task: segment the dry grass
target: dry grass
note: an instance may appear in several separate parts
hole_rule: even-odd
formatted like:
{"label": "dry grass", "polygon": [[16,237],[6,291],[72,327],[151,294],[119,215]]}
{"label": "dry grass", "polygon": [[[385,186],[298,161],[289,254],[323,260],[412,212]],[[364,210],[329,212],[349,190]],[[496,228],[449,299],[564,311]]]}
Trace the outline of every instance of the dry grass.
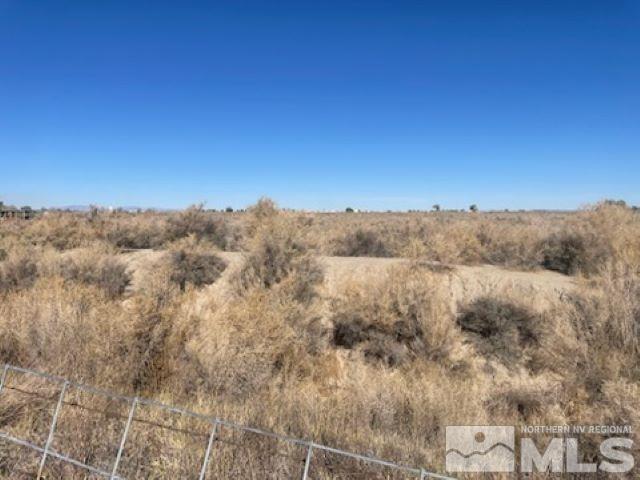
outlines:
{"label": "dry grass", "polygon": [[[638,214],[618,206],[602,205],[576,213],[298,215],[280,212],[266,199],[248,213],[228,215],[196,209],[173,214],[51,214],[32,222],[0,224],[0,336],[0,360],[49,372],[130,395],[139,394],[289,435],[443,471],[445,424],[628,424],[640,428],[640,222]],[[487,262],[526,269],[540,268],[553,259],[575,272],[581,285],[575,294],[559,296],[543,307],[507,289],[454,306],[451,301],[452,270],[425,267],[424,259],[455,263]],[[130,478],[189,478],[198,468],[207,428],[148,409],[140,411],[141,419],[195,431],[195,437],[139,423],[132,434],[122,471]],[[289,478],[297,476],[305,452],[223,429],[210,474],[216,478]],[[386,277],[356,280],[331,297],[322,287],[323,272],[314,255],[333,252],[337,244],[359,230],[373,232],[389,254],[410,256],[422,260],[393,268]],[[107,468],[127,407],[70,392],[73,402],[110,413],[96,414],[71,406],[59,426],[65,453]],[[0,429],[33,439],[43,439],[52,402],[7,389],[0,403]],[[136,245],[173,250],[137,289],[127,289],[130,272],[122,267],[117,249]],[[207,285],[216,281],[221,265],[214,258],[219,247],[245,250],[246,262],[237,274],[230,298],[210,297]],[[332,455],[315,456],[311,478],[398,478],[386,471],[368,470]],[[0,448],[0,478],[18,478],[38,463],[23,450],[2,444]],[[8,384],[55,398],[52,386],[15,375]],[[84,478],[82,472],[51,460],[46,478]]]}
{"label": "dry grass", "polygon": [[442,281],[429,271],[416,266],[395,268],[384,281],[357,285],[347,290],[342,298],[336,299],[332,309],[334,313],[331,319],[333,326],[332,342],[338,347],[361,351],[365,359],[385,364],[391,367],[408,364],[417,359],[424,359],[439,362],[449,359],[458,339],[447,303]]}

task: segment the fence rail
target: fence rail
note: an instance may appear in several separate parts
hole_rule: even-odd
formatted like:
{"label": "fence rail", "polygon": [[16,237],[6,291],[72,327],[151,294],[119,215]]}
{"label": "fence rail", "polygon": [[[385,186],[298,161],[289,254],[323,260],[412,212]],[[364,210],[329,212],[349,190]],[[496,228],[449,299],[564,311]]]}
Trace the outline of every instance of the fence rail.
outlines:
{"label": "fence rail", "polygon": [[[322,451],[353,459],[368,464],[389,468],[423,480],[428,478],[449,479],[453,478],[420,468],[415,468],[373,457],[350,452],[309,441],[278,434],[260,429],[239,424],[215,417],[194,412],[153,400],[136,397],[130,397],[117,394],[87,385],[71,381],[65,378],[16,366],[5,364],[0,379],[0,403],[3,390],[14,390],[22,393],[35,395],[46,398],[37,393],[14,387],[7,386],[7,377],[9,372],[33,375],[60,385],[60,393],[55,397],[45,397],[49,400],[56,400],[56,406],[53,414],[45,444],[41,446],[0,431],[0,438],[17,445],[29,448],[41,454],[36,478],[40,480],[48,457],[57,459],[111,480],[125,480],[118,473],[132,423],[137,422],[146,423],[176,431],[180,430],[146,420],[135,418],[136,410],[143,405],[159,408],[167,412],[201,420],[210,425],[210,430],[207,435],[197,434],[206,437],[207,442],[203,460],[199,472],[198,480],[205,480],[206,474],[215,446],[218,429],[224,427],[237,431],[254,434],[295,445],[306,449],[302,480],[310,480],[312,460],[315,451]],[[64,400],[70,387],[95,395],[124,402],[130,406],[115,459],[109,471],[87,464],[56,451],[52,448],[59,416],[65,405],[80,407],[90,411],[95,409]]]}

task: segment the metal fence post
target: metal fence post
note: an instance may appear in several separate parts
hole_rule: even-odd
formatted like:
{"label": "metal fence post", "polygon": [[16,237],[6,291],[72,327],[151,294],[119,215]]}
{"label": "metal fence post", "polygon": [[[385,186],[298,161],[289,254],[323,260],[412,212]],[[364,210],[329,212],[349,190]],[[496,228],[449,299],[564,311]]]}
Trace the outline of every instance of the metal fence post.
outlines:
{"label": "metal fence post", "polygon": [[113,467],[110,478],[110,480],[115,480],[117,472],[124,448],[130,427],[133,420],[134,415],[135,411],[138,401],[138,397],[135,397],[132,402],[127,421],[119,447],[115,461]]}
{"label": "metal fence post", "polygon": [[313,443],[309,443],[307,453],[304,470],[303,473],[302,480],[307,480],[311,462],[313,446]]}
{"label": "metal fence post", "polygon": [[0,379],[0,393],[1,393],[5,383],[7,374],[8,372],[9,366],[10,365],[6,364],[4,366],[2,375]]}
{"label": "metal fence post", "polygon": [[63,404],[63,400],[69,383],[70,382],[66,381],[63,384],[58,400],[51,423],[49,432],[39,467],[36,479],[40,480],[41,478],[43,469],[47,458],[48,452],[52,443],[59,414]]}
{"label": "metal fence post", "polygon": [[218,420],[216,419],[213,424],[209,439],[200,473],[199,480],[204,480],[205,478],[207,468],[211,452],[215,439],[217,432],[218,424]]}

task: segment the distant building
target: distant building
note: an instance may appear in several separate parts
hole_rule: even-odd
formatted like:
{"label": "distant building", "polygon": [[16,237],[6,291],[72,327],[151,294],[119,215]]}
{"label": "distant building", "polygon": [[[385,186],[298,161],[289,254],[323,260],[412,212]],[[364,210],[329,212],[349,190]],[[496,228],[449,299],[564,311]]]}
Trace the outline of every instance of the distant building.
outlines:
{"label": "distant building", "polygon": [[29,220],[35,216],[35,211],[30,208],[17,208],[9,206],[1,205],[0,208],[0,219],[20,219]]}

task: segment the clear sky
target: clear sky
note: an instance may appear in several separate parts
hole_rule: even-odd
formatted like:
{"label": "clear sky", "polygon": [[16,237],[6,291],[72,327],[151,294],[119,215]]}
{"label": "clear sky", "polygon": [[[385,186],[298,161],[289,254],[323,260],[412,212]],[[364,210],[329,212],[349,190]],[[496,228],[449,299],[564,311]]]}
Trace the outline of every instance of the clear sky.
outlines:
{"label": "clear sky", "polygon": [[286,207],[342,209],[346,206],[375,209],[429,208],[435,203],[458,209],[475,202],[482,208],[573,208],[608,196],[640,205],[640,1],[564,1],[303,1],[94,1],[0,0],[0,199],[10,203],[54,206],[86,204],[180,207],[205,200],[210,207],[244,206],[267,194]]}

